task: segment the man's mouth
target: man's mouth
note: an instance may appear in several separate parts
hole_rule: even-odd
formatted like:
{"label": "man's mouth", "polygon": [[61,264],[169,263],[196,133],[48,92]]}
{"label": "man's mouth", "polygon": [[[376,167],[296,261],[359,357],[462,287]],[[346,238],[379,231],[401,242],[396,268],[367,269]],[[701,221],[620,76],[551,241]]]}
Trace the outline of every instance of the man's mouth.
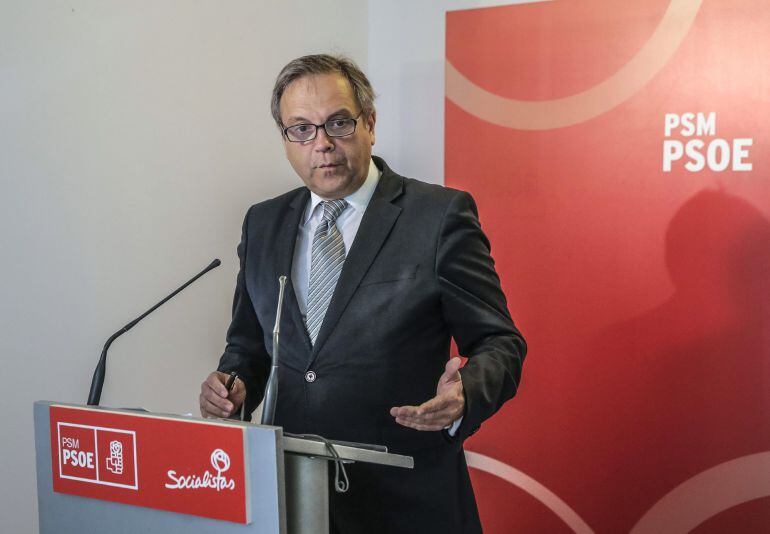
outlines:
{"label": "man's mouth", "polygon": [[319,165],[318,164],[318,168],[324,169],[325,168],[332,168],[340,165],[336,163],[324,163]]}

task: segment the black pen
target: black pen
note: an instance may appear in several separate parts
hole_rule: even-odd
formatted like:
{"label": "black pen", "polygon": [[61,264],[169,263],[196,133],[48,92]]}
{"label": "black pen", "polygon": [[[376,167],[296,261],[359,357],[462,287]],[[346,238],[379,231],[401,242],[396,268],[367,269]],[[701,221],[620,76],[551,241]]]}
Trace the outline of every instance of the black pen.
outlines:
{"label": "black pen", "polygon": [[232,391],[233,388],[235,384],[235,382],[238,377],[237,373],[234,371],[230,373],[228,378],[225,384],[225,386],[228,392]]}

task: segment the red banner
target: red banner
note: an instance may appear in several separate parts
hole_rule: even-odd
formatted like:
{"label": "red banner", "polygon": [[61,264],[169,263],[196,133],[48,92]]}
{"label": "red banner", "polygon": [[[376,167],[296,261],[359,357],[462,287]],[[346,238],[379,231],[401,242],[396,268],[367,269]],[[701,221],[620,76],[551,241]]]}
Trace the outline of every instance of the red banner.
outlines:
{"label": "red banner", "polygon": [[632,2],[585,0],[530,3],[447,13],[445,184],[468,190],[475,195],[512,311],[530,346],[519,395],[468,442],[469,459],[485,532],[766,532],[770,523],[770,156],[770,68],[770,3],[762,0],[639,0]]}
{"label": "red banner", "polygon": [[56,492],[242,523],[250,523],[247,500],[245,465],[245,434],[241,427],[196,420],[187,421],[150,415],[60,406],[50,406],[50,417],[53,487]]}

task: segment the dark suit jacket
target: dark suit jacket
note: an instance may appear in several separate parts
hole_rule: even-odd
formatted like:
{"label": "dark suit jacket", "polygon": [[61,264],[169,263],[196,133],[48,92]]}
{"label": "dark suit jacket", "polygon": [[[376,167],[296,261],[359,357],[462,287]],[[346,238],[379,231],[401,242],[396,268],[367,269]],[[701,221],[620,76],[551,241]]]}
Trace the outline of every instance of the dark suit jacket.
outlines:
{"label": "dark suit jacket", "polygon": [[[311,346],[291,283],[287,288],[281,327],[280,380],[275,422],[288,432],[319,434],[332,439],[388,445],[389,451],[415,456],[415,470],[356,464],[349,466],[351,489],[345,494],[330,493],[333,532],[480,532],[478,515],[461,443],[516,392],[527,345],[511,320],[490,253],[490,246],[480,227],[473,198],[467,193],[402,177],[390,170],[382,159],[373,158],[383,172],[347,257],[315,345]],[[269,368],[279,275],[290,275],[298,227],[310,193],[303,187],[251,207],[246,215],[239,251],[240,265],[226,349],[218,370],[239,372],[247,384],[246,412],[251,413],[262,399]],[[450,338],[454,338],[461,354],[470,358],[461,372],[466,400],[465,416],[454,439],[445,432],[422,432],[397,425],[389,414],[390,407],[419,404],[433,397],[449,353]],[[317,378],[310,383],[305,377],[311,369]]]}

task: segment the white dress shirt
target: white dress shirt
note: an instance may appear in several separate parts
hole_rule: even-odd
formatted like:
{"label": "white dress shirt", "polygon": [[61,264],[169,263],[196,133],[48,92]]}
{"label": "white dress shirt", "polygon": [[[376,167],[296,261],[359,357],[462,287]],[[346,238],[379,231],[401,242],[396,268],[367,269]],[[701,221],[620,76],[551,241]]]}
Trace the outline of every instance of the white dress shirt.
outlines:
{"label": "white dress shirt", "polygon": [[[292,269],[292,280],[300,311],[304,320],[306,316],[311,264],[311,255],[313,239],[317,228],[322,221],[323,209],[319,206],[324,199],[311,191],[310,199],[301,220],[295,245]],[[339,216],[335,222],[344,242],[346,257],[350,250],[367,207],[379,181],[381,173],[371,159],[369,169],[366,179],[358,190],[344,198],[348,202],[348,206]]]}
{"label": "white dress shirt", "polygon": [[[294,289],[303,321],[306,317],[313,239],[318,225],[322,222],[323,209],[319,207],[323,199],[311,191],[310,199],[300,222],[294,252],[292,268],[292,277]],[[343,198],[348,202],[348,206],[339,216],[335,222],[344,242],[346,257],[350,250],[355,238],[363,216],[379,181],[381,173],[371,159],[366,180],[358,190]],[[462,416],[447,428],[450,436],[454,436],[462,420]]]}

